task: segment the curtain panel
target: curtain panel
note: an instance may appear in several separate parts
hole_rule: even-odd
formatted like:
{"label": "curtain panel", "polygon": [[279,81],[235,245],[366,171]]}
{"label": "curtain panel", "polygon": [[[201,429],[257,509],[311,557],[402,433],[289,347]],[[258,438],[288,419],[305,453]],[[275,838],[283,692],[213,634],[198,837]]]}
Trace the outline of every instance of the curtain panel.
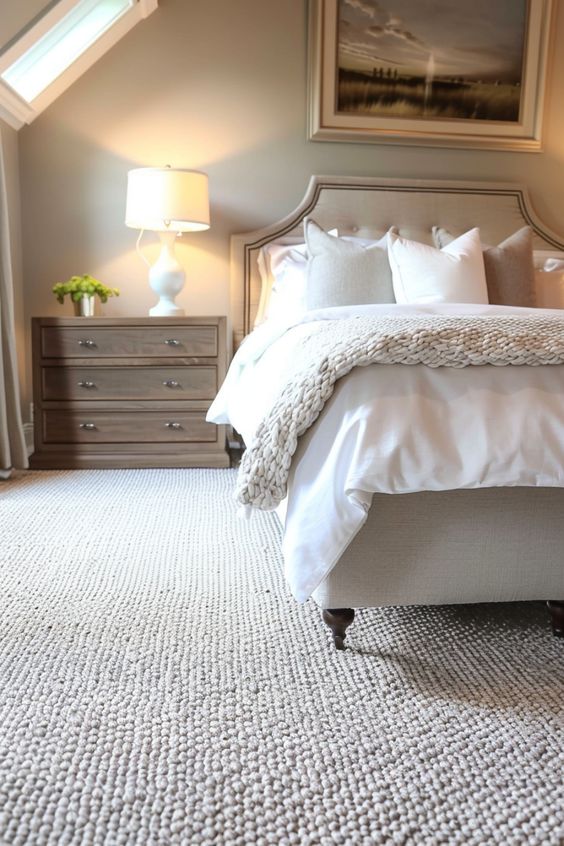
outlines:
{"label": "curtain panel", "polygon": [[14,320],[14,299],[8,200],[6,183],[5,160],[3,148],[2,135],[0,131],[0,480],[8,478],[14,468],[24,468],[28,466],[26,447],[21,416]]}

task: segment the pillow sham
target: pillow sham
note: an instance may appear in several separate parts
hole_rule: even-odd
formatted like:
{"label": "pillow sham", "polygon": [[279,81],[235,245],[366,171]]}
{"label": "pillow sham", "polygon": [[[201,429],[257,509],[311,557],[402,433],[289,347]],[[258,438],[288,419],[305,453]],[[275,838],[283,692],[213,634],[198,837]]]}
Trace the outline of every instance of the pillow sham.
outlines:
{"label": "pillow sham", "polygon": [[330,307],[356,305],[372,303],[394,303],[392,279],[387,253],[387,234],[377,241],[369,241],[352,237],[340,238],[330,235],[311,219],[306,219],[304,223],[305,236],[309,256],[306,292],[306,305],[308,310]]}
{"label": "pillow sham", "polygon": [[389,258],[392,271],[394,292],[397,303],[476,303],[487,304],[488,300],[483,257],[478,228],[475,228],[456,239],[442,249],[406,239],[392,233],[388,234]]}
{"label": "pillow sham", "polygon": [[[306,243],[291,247],[274,244],[268,246],[268,251],[271,277],[269,282],[270,292],[265,308],[263,319],[283,319],[305,311],[306,307],[305,299],[306,291],[307,257]],[[263,287],[265,283],[263,278]]]}
{"label": "pillow sham", "polygon": [[[536,302],[535,291],[535,273],[533,259],[533,250],[532,229],[526,225],[495,247],[483,245],[483,254],[489,302],[498,305],[534,307]],[[437,248],[444,248],[456,238],[446,229],[439,227],[433,227],[433,238]]]}
{"label": "pillow sham", "polygon": [[[257,263],[261,281],[261,294],[259,308],[255,322],[256,326],[268,319],[282,319],[305,311],[305,297],[307,262],[307,246],[301,237],[295,237],[282,243],[278,242],[271,242],[260,249],[257,259]],[[330,234],[337,236],[337,229],[331,229]]]}

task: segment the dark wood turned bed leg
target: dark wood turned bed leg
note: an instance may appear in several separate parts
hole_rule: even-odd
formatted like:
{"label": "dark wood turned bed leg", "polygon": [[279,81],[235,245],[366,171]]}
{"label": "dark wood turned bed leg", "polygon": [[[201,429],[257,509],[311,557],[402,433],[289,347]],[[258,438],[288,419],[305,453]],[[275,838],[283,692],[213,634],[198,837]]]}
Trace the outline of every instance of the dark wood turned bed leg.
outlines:
{"label": "dark wood turned bed leg", "polygon": [[547,603],[551,616],[553,634],[558,637],[564,638],[564,601],[549,600]]}
{"label": "dark wood turned bed leg", "polygon": [[328,625],[332,632],[334,644],[337,650],[345,650],[344,641],[346,634],[346,630],[353,622],[355,615],[355,610],[348,608],[343,608],[339,609],[324,609],[322,612],[323,621]]}

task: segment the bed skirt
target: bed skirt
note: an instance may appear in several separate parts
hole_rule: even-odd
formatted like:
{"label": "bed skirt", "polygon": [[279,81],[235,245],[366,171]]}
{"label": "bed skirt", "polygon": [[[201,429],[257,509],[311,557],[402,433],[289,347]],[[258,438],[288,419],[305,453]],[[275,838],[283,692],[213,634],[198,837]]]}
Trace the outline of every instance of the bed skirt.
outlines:
{"label": "bed skirt", "polygon": [[312,595],[321,608],[351,608],[405,605],[467,603],[548,599],[564,599],[564,488],[513,487],[400,494],[375,494],[366,523],[331,572]]}

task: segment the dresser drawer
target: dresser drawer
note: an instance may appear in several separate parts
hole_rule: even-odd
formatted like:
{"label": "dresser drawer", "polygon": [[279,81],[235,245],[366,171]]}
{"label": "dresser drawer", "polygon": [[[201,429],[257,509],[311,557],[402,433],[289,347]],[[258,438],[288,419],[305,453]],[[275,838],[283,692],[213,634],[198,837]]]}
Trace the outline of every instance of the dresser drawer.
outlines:
{"label": "dresser drawer", "polygon": [[215,443],[217,439],[217,428],[214,424],[205,422],[205,411],[91,411],[44,410],[42,415],[43,439],[46,444],[67,443],[65,444],[157,443],[192,442]]}
{"label": "dresser drawer", "polygon": [[150,357],[216,357],[218,353],[217,327],[213,325],[121,327],[117,329],[112,327],[86,325],[81,326],[41,326],[40,346],[42,358],[90,358],[109,357],[113,358]]}
{"label": "dresser drawer", "polygon": [[197,400],[212,400],[218,391],[217,368],[211,365],[207,366],[194,365],[182,367],[169,366],[165,367],[90,367],[70,367],[48,366],[41,369],[43,400],[48,401],[77,400],[180,400],[184,399]]}
{"label": "dresser drawer", "polygon": [[97,318],[66,317],[32,318],[32,333],[34,402],[34,452],[29,460],[33,469],[61,469],[157,467],[229,467],[230,459],[226,447],[226,426],[206,422],[205,415],[225,375],[227,363],[227,320],[222,316],[135,317]]}

